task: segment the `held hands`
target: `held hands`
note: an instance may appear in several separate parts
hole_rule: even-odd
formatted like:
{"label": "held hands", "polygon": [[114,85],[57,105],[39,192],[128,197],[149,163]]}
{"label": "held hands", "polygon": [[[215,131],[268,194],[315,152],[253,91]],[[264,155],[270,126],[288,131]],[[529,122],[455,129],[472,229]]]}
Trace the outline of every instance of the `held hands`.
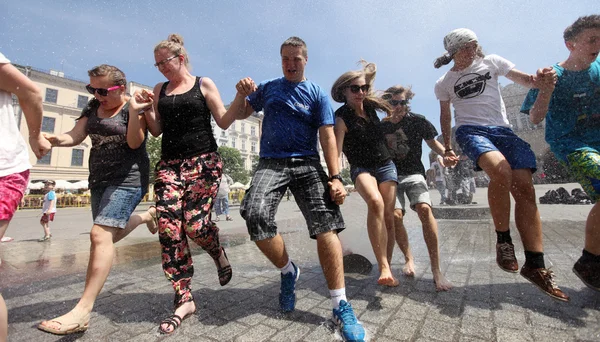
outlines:
{"label": "held hands", "polygon": [[43,133],[42,134],[43,138],[52,146],[50,147],[55,147],[60,145],[60,142],[58,136],[53,134]]}
{"label": "held hands", "polygon": [[44,136],[46,135],[38,134],[35,136],[29,136],[29,144],[37,159],[41,159],[44,156],[51,150],[52,146],[51,142]]}
{"label": "held hands", "polygon": [[458,158],[452,150],[449,150],[445,152],[443,156],[443,162],[445,167],[454,167],[458,162]]}
{"label": "held hands", "polygon": [[254,81],[249,77],[242,79],[236,84],[236,89],[238,93],[239,94],[245,97],[251,94],[257,90],[257,87]]}
{"label": "held hands", "polygon": [[538,69],[535,76],[533,76],[533,84],[534,88],[538,88],[542,92],[553,92],[557,79],[556,71],[551,67],[547,67]]}
{"label": "held hands", "polygon": [[335,179],[333,180],[328,181],[328,185],[330,189],[330,194],[332,201],[333,201],[338,205],[344,204],[343,203],[347,194],[347,193],[341,181]]}
{"label": "held hands", "polygon": [[142,90],[137,90],[134,94],[130,99],[129,104],[130,108],[137,112],[151,109],[154,101],[154,94],[151,92],[144,89]]}

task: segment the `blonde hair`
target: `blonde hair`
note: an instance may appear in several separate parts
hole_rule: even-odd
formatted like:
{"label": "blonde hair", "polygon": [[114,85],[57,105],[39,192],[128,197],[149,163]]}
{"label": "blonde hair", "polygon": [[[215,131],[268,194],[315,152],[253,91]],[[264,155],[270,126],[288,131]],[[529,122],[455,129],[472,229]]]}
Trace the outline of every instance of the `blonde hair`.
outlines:
{"label": "blonde hair", "polygon": [[108,76],[109,80],[115,85],[126,85],[127,83],[125,74],[118,68],[111,65],[103,64],[93,68],[88,71],[88,77],[97,77]]}
{"label": "blonde hair", "polygon": [[174,33],[169,35],[167,39],[160,42],[155,46],[154,50],[155,54],[159,49],[167,49],[176,56],[180,55],[184,55],[184,63],[186,67],[189,67],[189,58],[186,50],[184,46],[184,41],[182,36],[178,34]]}
{"label": "blonde hair", "polygon": [[349,86],[352,81],[361,77],[365,77],[365,82],[369,85],[369,89],[363,101],[365,107],[381,110],[385,112],[389,115],[392,111],[391,106],[385,101],[375,95],[373,89],[373,84],[376,74],[376,65],[373,63],[369,63],[364,60],[360,60],[358,64],[362,64],[363,70],[349,71],[341,75],[334,83],[331,90],[331,96],[336,102],[345,103],[346,99],[343,91]]}

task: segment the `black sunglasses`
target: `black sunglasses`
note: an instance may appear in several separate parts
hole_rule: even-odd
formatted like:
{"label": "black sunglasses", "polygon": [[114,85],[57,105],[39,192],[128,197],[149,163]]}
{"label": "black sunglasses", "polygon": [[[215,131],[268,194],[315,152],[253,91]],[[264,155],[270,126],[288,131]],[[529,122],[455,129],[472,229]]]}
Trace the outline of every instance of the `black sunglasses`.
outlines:
{"label": "black sunglasses", "polygon": [[357,85],[351,85],[346,88],[348,88],[350,89],[352,93],[358,93],[362,90],[365,94],[366,93],[369,91],[370,87],[370,85],[366,84],[361,86]]}
{"label": "black sunglasses", "polygon": [[103,96],[107,96],[109,91],[112,91],[120,88],[122,86],[118,85],[108,88],[94,88],[89,84],[87,85],[86,86],[86,90],[91,94],[95,94],[96,92],[100,95]]}
{"label": "black sunglasses", "polygon": [[402,105],[406,105],[408,104],[408,100],[404,99],[406,100],[389,100],[388,103],[392,106]]}

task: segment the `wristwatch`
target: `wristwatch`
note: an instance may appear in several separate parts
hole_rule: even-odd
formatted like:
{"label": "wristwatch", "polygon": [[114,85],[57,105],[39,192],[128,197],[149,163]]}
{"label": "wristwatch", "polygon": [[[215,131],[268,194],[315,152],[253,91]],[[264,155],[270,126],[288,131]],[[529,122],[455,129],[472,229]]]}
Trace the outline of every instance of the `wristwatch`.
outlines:
{"label": "wristwatch", "polygon": [[342,182],[342,178],[340,174],[335,174],[337,175],[330,176],[329,179],[331,181],[335,179],[340,180],[338,181]]}

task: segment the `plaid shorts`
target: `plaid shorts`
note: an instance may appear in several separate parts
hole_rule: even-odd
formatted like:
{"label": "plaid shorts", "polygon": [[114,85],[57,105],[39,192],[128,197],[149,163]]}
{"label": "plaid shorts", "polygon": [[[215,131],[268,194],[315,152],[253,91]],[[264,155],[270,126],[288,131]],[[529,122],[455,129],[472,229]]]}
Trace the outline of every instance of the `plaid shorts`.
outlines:
{"label": "plaid shorts", "polygon": [[276,236],[277,228],[275,217],[279,203],[289,187],[306,221],[310,237],[314,239],[318,234],[334,230],[340,233],[344,228],[344,223],[339,206],[332,202],[327,184],[328,178],[319,161],[305,158],[293,158],[273,159],[261,158],[253,178],[240,207],[240,214],[245,220],[251,240],[256,241],[262,240]]}

